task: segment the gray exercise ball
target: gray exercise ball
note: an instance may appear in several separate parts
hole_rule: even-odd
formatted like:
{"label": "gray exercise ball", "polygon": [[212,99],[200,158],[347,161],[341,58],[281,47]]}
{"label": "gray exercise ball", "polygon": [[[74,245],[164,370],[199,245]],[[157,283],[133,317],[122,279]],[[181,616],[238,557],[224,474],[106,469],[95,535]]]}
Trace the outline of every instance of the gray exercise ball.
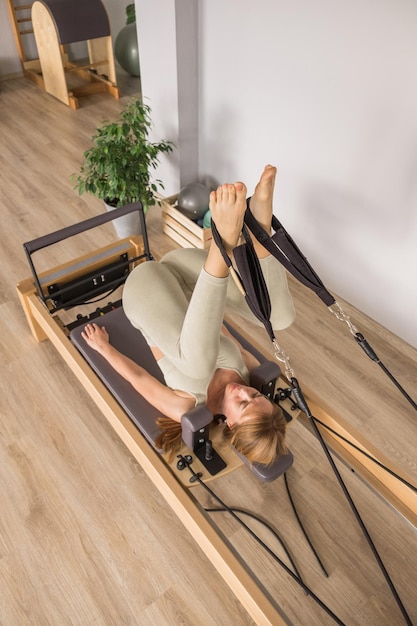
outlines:
{"label": "gray exercise ball", "polygon": [[133,76],[140,76],[139,61],[139,56],[136,23],[136,21],[123,27],[117,36],[114,50],[117,61],[124,70]]}
{"label": "gray exercise ball", "polygon": [[190,183],[181,189],[178,198],[178,209],[189,218],[193,220],[197,220],[203,218],[209,207],[210,189],[201,183]]}

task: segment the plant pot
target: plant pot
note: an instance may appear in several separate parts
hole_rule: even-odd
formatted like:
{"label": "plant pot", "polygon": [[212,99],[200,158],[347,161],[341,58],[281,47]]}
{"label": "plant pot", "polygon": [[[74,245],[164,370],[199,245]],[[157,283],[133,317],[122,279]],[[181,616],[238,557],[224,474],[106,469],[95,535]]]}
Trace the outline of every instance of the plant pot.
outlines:
{"label": "plant pot", "polygon": [[[139,235],[141,231],[140,226],[140,221],[138,212],[134,212],[114,220],[112,222],[117,235],[121,239],[122,239],[136,235]],[[115,209],[116,208],[104,202],[107,212]]]}

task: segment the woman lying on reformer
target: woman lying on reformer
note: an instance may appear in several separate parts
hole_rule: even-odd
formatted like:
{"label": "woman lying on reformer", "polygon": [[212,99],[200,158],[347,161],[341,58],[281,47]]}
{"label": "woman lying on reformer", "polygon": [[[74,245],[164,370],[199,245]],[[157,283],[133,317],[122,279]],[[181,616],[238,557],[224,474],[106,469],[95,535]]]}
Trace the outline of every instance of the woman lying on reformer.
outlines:
{"label": "woman lying on reformer", "polygon": [[[212,241],[208,252],[194,248],[173,250],[157,262],[146,262],[139,265],[131,272],[124,286],[123,308],[132,325],[142,331],[165,378],[166,387],[141,367],[119,352],[111,345],[105,328],[94,323],[86,325],[82,335],[90,347],[98,351],[120,375],[124,377],[139,393],[165,416],[157,420],[162,434],[154,444],[165,451],[177,449],[181,444],[181,416],[195,406],[204,403],[212,414],[225,416],[225,437],[251,463],[272,464],[280,454],[286,453],[285,438],[286,423],[281,408],[248,384],[250,372],[260,364],[255,357],[240,346],[223,325],[224,312],[234,312],[259,324],[232,278],[217,245]],[[210,196],[210,210],[226,252],[231,256],[240,238],[246,206],[246,186],[242,183],[220,185]],[[254,239],[254,244],[269,291],[272,308],[271,320],[274,331],[288,327],[294,319],[294,311],[284,268]],[[266,166],[250,201],[251,212],[266,231],[270,229],[276,167]]]}

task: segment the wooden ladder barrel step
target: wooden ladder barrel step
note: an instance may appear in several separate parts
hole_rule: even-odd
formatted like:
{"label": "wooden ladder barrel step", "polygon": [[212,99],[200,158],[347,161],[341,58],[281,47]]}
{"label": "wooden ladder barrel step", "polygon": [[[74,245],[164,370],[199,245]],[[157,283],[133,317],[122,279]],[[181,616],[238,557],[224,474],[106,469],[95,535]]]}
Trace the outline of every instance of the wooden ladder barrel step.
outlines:
{"label": "wooden ladder barrel step", "polygon": [[15,3],[15,0],[7,0],[8,9],[13,33],[18,53],[24,71],[26,69],[25,64],[29,59],[25,47],[24,36],[27,35],[33,34],[33,28],[26,28],[22,26],[31,23],[31,13],[32,3],[23,4],[19,5]]}

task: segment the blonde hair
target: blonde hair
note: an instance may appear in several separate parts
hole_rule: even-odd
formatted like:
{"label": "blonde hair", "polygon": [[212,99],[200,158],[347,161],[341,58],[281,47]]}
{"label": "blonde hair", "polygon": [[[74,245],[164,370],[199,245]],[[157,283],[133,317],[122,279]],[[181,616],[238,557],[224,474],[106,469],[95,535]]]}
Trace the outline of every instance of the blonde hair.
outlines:
{"label": "blonde hair", "polygon": [[266,465],[270,465],[281,455],[287,453],[287,448],[285,443],[286,425],[287,424],[282,409],[277,405],[271,403],[273,408],[271,414],[259,411],[250,411],[251,419],[240,424],[236,424],[230,429],[226,427],[224,431],[224,436],[229,443],[241,454],[246,457],[249,463],[258,463]]}
{"label": "blonde hair", "polygon": [[159,449],[163,451],[163,453],[169,453],[168,462],[172,461],[174,454],[180,450],[182,445],[182,427],[180,423],[167,417],[161,417],[156,420],[156,423],[161,432],[155,439],[155,446]]}
{"label": "blonde hair", "polygon": [[[258,463],[270,466],[280,455],[287,453],[287,448],[285,443],[286,423],[285,417],[280,407],[271,402],[272,412],[269,414],[262,411],[250,411],[251,419],[239,425],[235,425],[231,428],[225,427],[224,432],[225,439],[241,454],[246,457],[249,463]],[[182,445],[182,429],[181,424],[167,417],[159,417],[156,422],[161,432],[155,440],[156,447],[165,453],[169,453],[169,463],[173,458],[175,453],[179,451]]]}

